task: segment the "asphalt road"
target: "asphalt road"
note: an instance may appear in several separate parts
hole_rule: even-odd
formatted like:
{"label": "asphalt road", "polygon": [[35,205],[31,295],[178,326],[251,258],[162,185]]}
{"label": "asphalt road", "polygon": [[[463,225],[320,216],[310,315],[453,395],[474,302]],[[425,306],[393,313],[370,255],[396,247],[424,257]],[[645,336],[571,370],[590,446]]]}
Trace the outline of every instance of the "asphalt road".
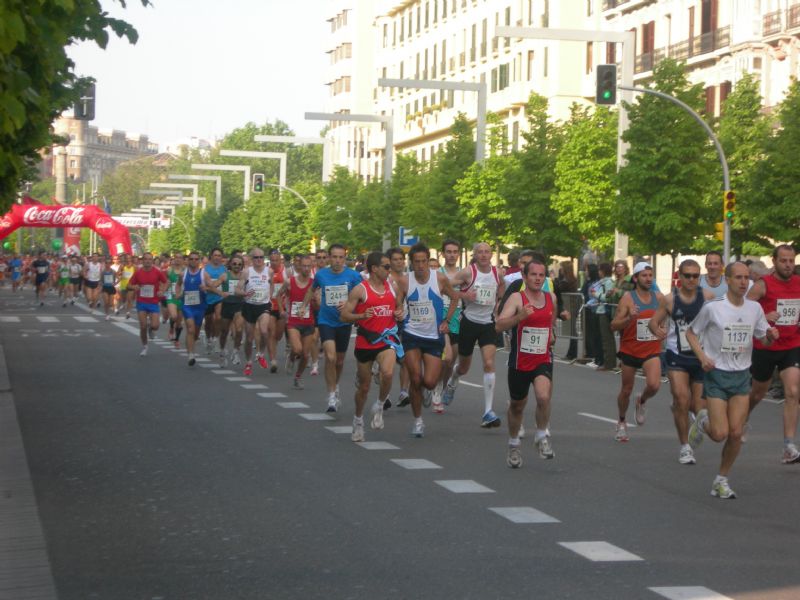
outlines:
{"label": "asphalt road", "polygon": [[[800,527],[796,512],[800,466],[781,466],[781,406],[765,402],[752,417],[753,432],[729,479],[740,498],[727,502],[708,495],[721,448],[708,441],[697,451],[698,465],[680,466],[666,385],[650,403],[647,425],[631,429],[631,442],[622,445],[612,440],[618,377],[574,365],[556,365],[551,430],[556,459],[540,461],[533,447],[532,404],[527,411],[523,468],[514,471],[505,465],[506,428],[481,430],[482,389],[478,356],[445,415],[425,414],[426,437],[410,439],[411,410],[391,408],[383,431],[367,430],[367,445],[350,442],[354,362],[350,353],[342,380],[343,409],[334,420],[326,416],[323,380],[307,376],[305,391],[291,390],[291,377],[258,369],[246,382],[238,369],[225,374],[209,360],[188,368],[185,357],[165,343],[153,344],[149,355],[141,359],[132,321],[107,322],[84,306],[63,308],[51,297],[44,308],[33,307],[31,292],[15,295],[0,289],[0,334],[56,590],[59,599],[161,599],[406,598],[783,599],[800,599],[800,576],[795,555]],[[500,414],[506,407],[505,366],[499,365],[495,408]]]}

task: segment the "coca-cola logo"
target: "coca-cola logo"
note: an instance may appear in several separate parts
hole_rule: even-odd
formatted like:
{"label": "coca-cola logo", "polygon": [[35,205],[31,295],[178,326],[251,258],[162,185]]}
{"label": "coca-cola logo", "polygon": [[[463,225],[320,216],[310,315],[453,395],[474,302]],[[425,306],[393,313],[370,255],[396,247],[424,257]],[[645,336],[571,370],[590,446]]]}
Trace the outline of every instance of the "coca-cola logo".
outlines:
{"label": "coca-cola logo", "polygon": [[77,227],[71,227],[67,228],[66,233],[67,235],[76,236],[80,236],[81,232],[81,228]]}
{"label": "coca-cola logo", "polygon": [[63,225],[68,226],[83,225],[84,211],[84,207],[63,207],[55,209],[47,207],[32,206],[26,210],[23,217],[23,223],[26,225]]}
{"label": "coca-cola logo", "polygon": [[0,228],[4,228],[3,229],[12,227],[13,223],[9,218],[5,217],[0,221]]}
{"label": "coca-cola logo", "polygon": [[95,224],[95,229],[99,230],[102,229],[112,229],[113,225],[111,221],[107,219],[98,219],[96,223]]}

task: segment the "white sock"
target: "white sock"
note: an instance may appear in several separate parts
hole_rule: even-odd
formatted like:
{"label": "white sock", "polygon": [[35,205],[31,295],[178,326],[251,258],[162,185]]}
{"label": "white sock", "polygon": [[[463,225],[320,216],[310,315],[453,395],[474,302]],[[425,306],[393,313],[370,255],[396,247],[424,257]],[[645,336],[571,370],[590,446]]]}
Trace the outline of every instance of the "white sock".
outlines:
{"label": "white sock", "polygon": [[537,429],[534,438],[534,442],[537,443],[543,439],[547,437],[547,432],[548,431],[544,430]]}
{"label": "white sock", "polygon": [[515,437],[517,438],[509,438],[509,446],[516,447],[520,446],[521,445],[521,441],[519,437]]}
{"label": "white sock", "polygon": [[495,373],[484,373],[483,380],[485,407],[485,413],[492,410],[494,393],[495,383],[496,378]]}
{"label": "white sock", "polygon": [[727,477],[718,474],[715,478],[714,483],[717,483],[723,481],[727,481]]}

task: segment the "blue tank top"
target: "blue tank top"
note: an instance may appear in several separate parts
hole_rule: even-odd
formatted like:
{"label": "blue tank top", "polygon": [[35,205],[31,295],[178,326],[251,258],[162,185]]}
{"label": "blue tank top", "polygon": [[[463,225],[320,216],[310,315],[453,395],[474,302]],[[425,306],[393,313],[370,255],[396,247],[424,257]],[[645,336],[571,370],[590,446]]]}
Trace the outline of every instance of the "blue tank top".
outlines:
{"label": "blue tank top", "polygon": [[186,268],[183,280],[183,305],[188,308],[200,306],[205,306],[205,298],[206,294],[200,288],[202,281],[202,269],[193,274]]}
{"label": "blue tank top", "polygon": [[671,318],[670,329],[668,333],[667,346],[668,348],[681,354],[694,357],[694,354],[685,338],[685,332],[704,304],[705,300],[702,287],[698,287],[696,296],[693,302],[688,304],[684,303],[677,288],[673,289],[673,308]]}
{"label": "blue tank top", "polygon": [[[214,266],[209,264],[205,266],[203,270],[206,272],[211,279],[219,279],[224,272],[225,274],[227,270],[224,265]],[[206,303],[210,305],[218,303],[222,300],[222,296],[210,292],[206,294]]]}

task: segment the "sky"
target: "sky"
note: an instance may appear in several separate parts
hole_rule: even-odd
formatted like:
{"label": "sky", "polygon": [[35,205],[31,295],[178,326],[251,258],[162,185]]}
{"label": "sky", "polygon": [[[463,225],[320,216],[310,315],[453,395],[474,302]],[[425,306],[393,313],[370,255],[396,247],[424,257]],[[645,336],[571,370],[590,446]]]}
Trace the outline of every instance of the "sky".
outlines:
{"label": "sky", "polygon": [[327,89],[324,85],[324,75],[327,64],[324,42],[330,30],[326,19],[327,0],[151,0],[151,7],[142,7],[140,0],[127,0],[125,9],[112,0],[102,0],[103,7],[113,16],[125,20],[137,29],[140,38],[134,46],[113,34],[105,51],[93,44],[83,43],[67,48],[77,74],[97,79],[96,117],[92,124],[101,129],[116,129],[145,135],[162,146],[191,137],[210,139],[221,136],[250,121],[260,124],[277,119],[284,121],[300,136],[318,135],[322,124],[317,121],[304,121],[303,112],[322,111]]}

